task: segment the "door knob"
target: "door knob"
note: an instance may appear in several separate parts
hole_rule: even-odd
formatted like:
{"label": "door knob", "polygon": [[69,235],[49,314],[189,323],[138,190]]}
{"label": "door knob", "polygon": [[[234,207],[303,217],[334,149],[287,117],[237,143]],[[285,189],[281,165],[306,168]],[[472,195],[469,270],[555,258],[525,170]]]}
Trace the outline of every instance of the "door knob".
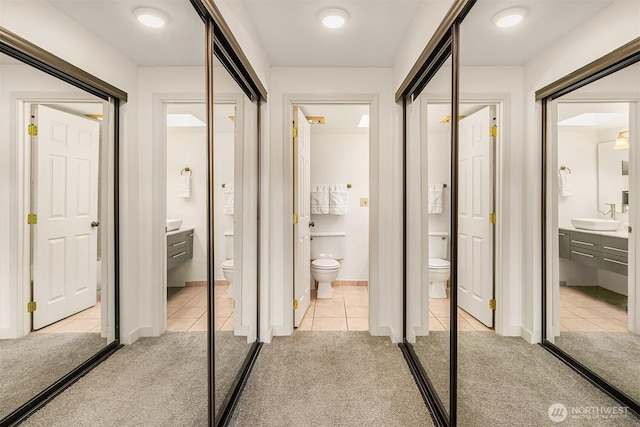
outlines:
{"label": "door knob", "polygon": [[309,223],[309,227],[314,227],[315,225],[313,221],[310,221]]}
{"label": "door knob", "polygon": [[99,226],[100,224],[100,223],[96,221],[92,221],[94,222],[91,222],[91,227],[94,228]]}

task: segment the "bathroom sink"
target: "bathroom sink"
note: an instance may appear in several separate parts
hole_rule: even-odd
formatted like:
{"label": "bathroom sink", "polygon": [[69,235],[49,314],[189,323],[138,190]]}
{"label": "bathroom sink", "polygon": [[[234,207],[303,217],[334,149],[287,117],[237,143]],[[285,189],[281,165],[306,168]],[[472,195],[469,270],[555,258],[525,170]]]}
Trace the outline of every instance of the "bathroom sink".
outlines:
{"label": "bathroom sink", "polygon": [[609,219],[589,218],[572,218],[571,222],[574,227],[578,229],[582,229],[596,231],[617,231],[621,225],[621,221]]}
{"label": "bathroom sink", "polygon": [[177,230],[181,227],[182,223],[182,219],[167,219],[166,224],[166,230],[167,232]]}

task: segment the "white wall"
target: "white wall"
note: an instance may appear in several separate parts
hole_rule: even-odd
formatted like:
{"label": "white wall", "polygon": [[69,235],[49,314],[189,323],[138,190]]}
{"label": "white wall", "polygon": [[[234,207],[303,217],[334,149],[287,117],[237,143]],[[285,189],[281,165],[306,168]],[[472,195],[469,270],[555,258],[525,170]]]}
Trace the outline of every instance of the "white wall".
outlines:
{"label": "white wall", "polygon": [[583,218],[598,218],[598,186],[597,131],[577,131],[559,127],[558,134],[558,164],[571,168],[573,183],[573,196],[558,196],[558,223],[560,227],[572,227],[570,219],[578,217]]}
{"label": "white wall", "polygon": [[[193,258],[167,271],[167,286],[184,286],[187,281],[207,281],[207,173],[207,146],[206,127],[178,127],[167,129],[167,218],[177,218],[183,220],[182,229],[194,228],[193,249]],[[180,197],[179,193],[180,185],[180,173],[185,167],[189,167],[192,173],[191,180],[191,194],[189,198]],[[205,109],[206,105],[202,104],[201,109]]]}
{"label": "white wall", "polygon": [[429,232],[445,232],[450,233],[451,197],[451,180],[450,127],[443,129],[429,130],[427,139],[428,147],[428,166],[427,170],[428,178],[428,184],[445,184],[448,186],[443,189],[443,194],[444,208],[442,213],[428,213],[428,228]]}
{"label": "white wall", "polygon": [[541,338],[542,329],[541,308],[541,232],[540,204],[541,184],[541,104],[535,101],[535,91],[543,87],[640,36],[640,3],[632,0],[618,0],[588,21],[526,63],[524,68],[525,130],[522,155],[523,163],[522,212],[523,216],[522,229],[515,232],[521,235],[522,261],[522,336],[531,342],[538,342]]}
{"label": "white wall", "polygon": [[348,190],[349,196],[347,215],[311,215],[311,220],[315,223],[314,232],[327,231],[346,231],[345,256],[336,280],[363,281],[368,281],[369,275],[369,207],[360,207],[360,198],[369,198],[369,141],[368,132],[338,134],[314,133],[312,124],[311,143],[311,184],[352,184],[352,188]]}
{"label": "white wall", "polygon": [[269,150],[271,175],[269,187],[271,210],[283,214],[273,216],[269,225],[271,235],[270,258],[269,295],[265,298],[261,294],[261,303],[269,303],[270,324],[263,323],[262,338],[268,341],[272,335],[289,335],[293,330],[291,311],[292,291],[292,246],[293,238],[291,222],[292,207],[292,152],[289,140],[289,115],[287,101],[302,104],[316,99],[353,101],[372,99],[379,105],[371,111],[370,194],[370,266],[370,310],[372,322],[369,329],[373,335],[388,335],[396,342],[402,339],[402,279],[401,270],[402,250],[401,221],[402,179],[400,141],[400,107],[394,104],[391,69],[331,68],[273,68],[271,72],[270,91],[270,135]]}

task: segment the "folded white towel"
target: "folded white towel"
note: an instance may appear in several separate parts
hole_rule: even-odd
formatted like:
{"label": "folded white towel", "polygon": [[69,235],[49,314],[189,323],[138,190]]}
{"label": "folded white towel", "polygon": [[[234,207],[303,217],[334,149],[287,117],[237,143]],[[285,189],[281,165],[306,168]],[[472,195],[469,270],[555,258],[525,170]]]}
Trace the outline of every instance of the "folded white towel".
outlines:
{"label": "folded white towel", "polygon": [[430,184],[428,192],[428,213],[443,213],[444,209],[443,184]]}
{"label": "folded white towel", "polygon": [[329,214],[329,185],[311,185],[310,192],[310,210],[311,214]]}
{"label": "folded white towel", "polygon": [[334,184],[336,185],[331,185],[329,195],[329,213],[333,215],[346,215],[348,210],[348,193],[346,184]]}
{"label": "folded white towel", "polygon": [[565,197],[573,195],[573,182],[572,175],[568,173],[561,173],[559,176],[559,195]]}
{"label": "folded white towel", "polygon": [[180,179],[179,192],[179,197],[187,198],[191,197],[191,176],[189,175],[181,175]]}
{"label": "folded white towel", "polygon": [[234,213],[234,190],[233,185],[225,184],[223,195],[223,210],[224,214],[233,215]]}

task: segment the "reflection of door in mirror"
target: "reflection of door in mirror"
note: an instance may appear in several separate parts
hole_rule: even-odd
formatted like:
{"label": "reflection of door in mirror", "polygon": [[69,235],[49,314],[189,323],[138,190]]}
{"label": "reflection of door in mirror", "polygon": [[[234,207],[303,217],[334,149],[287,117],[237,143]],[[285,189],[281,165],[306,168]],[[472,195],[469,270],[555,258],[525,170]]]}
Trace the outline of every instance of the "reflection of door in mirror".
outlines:
{"label": "reflection of door in mirror", "polygon": [[635,318],[638,308],[634,262],[634,248],[628,228],[633,222],[633,197],[627,196],[636,186],[635,158],[630,156],[629,146],[634,145],[637,104],[640,100],[637,80],[638,66],[631,66],[560,97],[549,104],[549,114],[551,150],[550,169],[554,170],[551,189],[552,221],[558,240],[554,240],[552,278],[548,286],[552,298],[549,312],[547,339],[563,351],[633,399],[640,400],[640,389],[636,380],[640,374],[636,369],[640,339],[637,334]]}
{"label": "reflection of door in mirror", "polygon": [[0,259],[11,260],[14,267],[0,269],[0,368],[3,373],[0,383],[0,418],[4,417],[105,347],[110,336],[107,305],[109,284],[104,278],[109,258],[108,241],[113,238],[104,234],[104,224],[111,208],[105,205],[108,163],[109,109],[106,102],[6,56],[0,56],[0,73],[2,77],[0,104],[5,112],[0,120],[0,155],[4,160],[0,182],[4,218],[25,218],[19,222],[5,221],[1,227],[12,227],[16,232],[2,232],[1,246],[9,250],[9,254],[0,253]]}

